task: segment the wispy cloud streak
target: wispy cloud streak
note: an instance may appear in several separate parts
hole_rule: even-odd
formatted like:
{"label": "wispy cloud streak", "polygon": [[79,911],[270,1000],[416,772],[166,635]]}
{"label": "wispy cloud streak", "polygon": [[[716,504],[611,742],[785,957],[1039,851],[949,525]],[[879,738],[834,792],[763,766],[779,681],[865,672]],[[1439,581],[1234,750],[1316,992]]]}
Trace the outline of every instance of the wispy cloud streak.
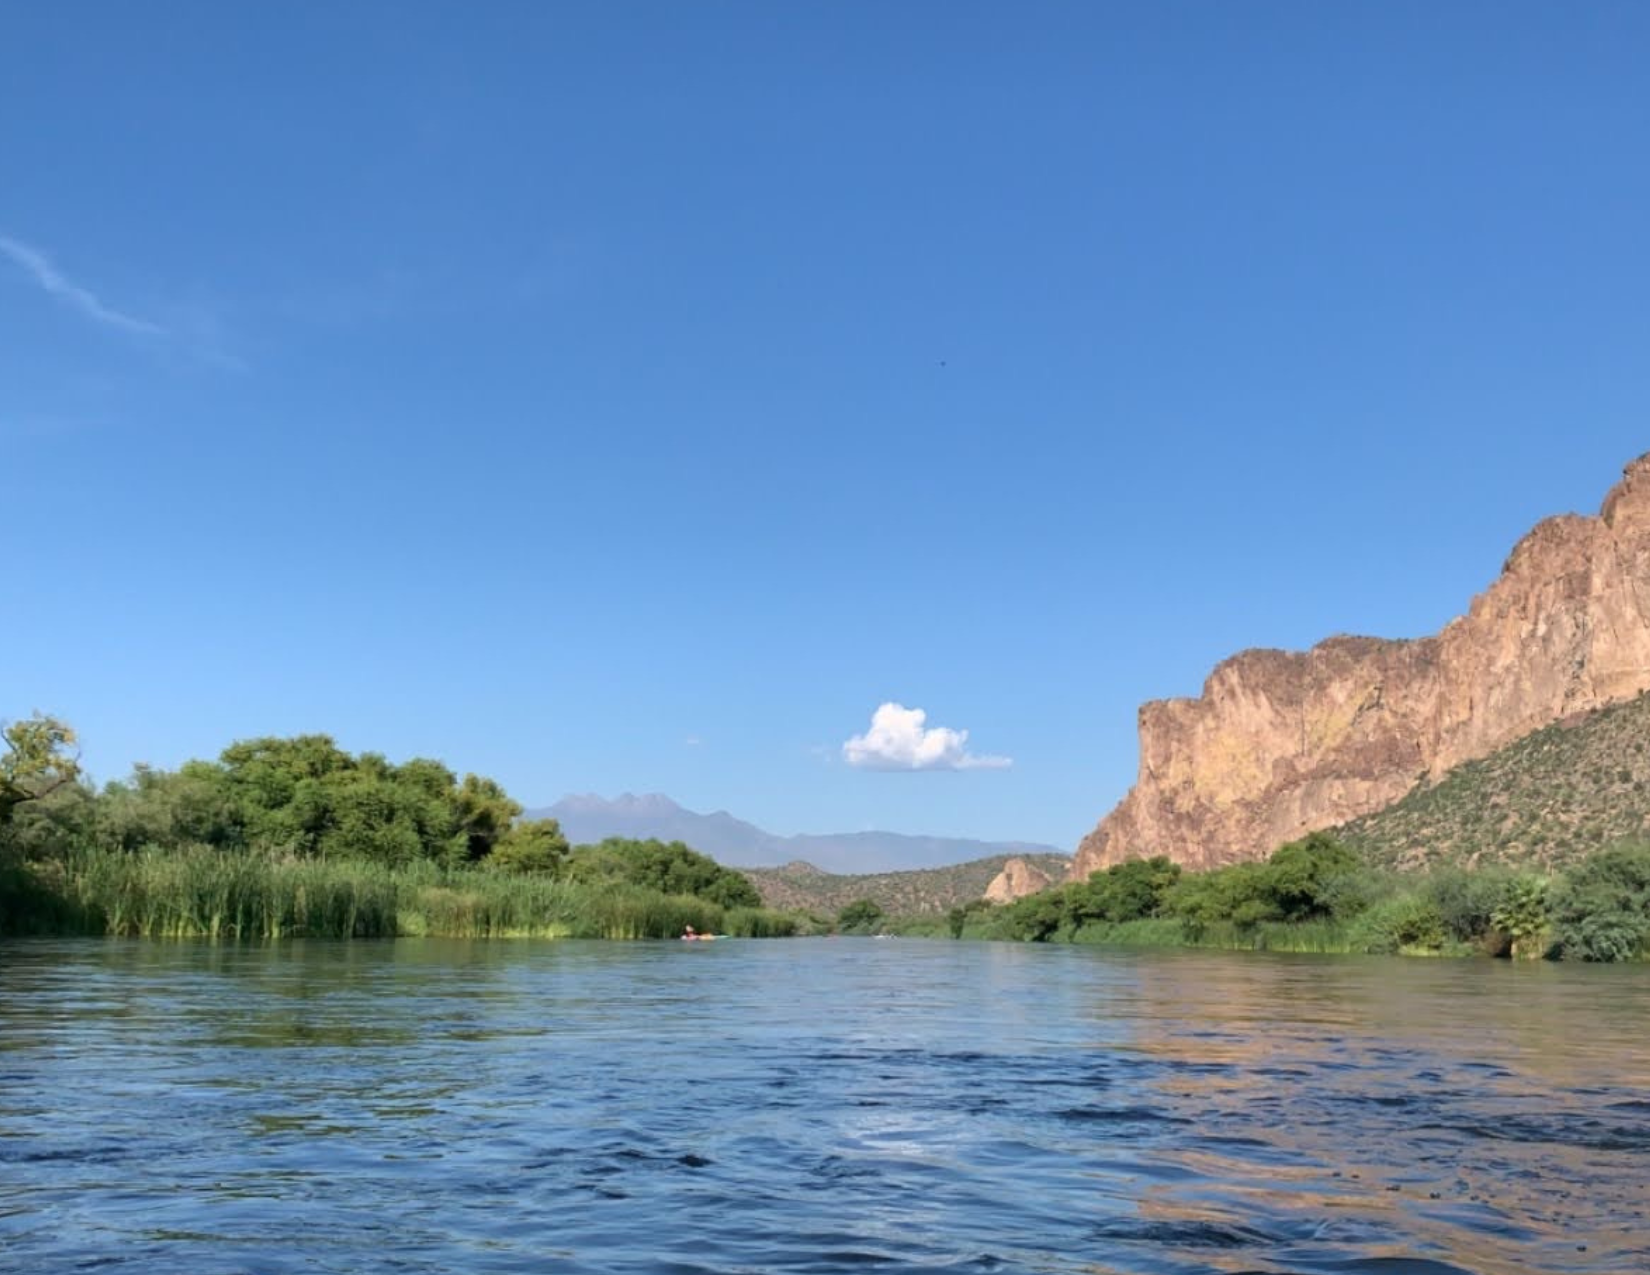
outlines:
{"label": "wispy cloud streak", "polygon": [[163,337],[168,335],[167,330],[153,323],[121,312],[106,305],[93,293],[63,275],[43,252],[8,236],[0,235],[0,251],[28,274],[42,289],[84,316],[99,324],[134,334]]}

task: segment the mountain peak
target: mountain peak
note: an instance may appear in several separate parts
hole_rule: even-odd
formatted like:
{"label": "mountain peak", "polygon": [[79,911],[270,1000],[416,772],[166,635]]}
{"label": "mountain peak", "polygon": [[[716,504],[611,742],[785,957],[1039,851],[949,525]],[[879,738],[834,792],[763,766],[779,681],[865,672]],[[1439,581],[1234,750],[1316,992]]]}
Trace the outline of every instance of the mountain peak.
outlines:
{"label": "mountain peak", "polygon": [[595,794],[569,794],[547,809],[526,812],[529,817],[555,817],[573,844],[592,844],[610,837],[680,841],[726,865],[744,868],[804,859],[813,872],[857,873],[934,867],[961,863],[1003,853],[1059,852],[1053,847],[1021,843],[984,842],[954,837],[924,837],[872,831],[782,838],[720,809],[708,815],[684,808],[664,794],[625,792],[610,800]]}
{"label": "mountain peak", "polygon": [[640,814],[671,814],[680,812],[684,809],[663,793],[646,793],[638,795],[626,792],[621,794],[611,803],[612,807],[629,813]]}
{"label": "mountain peak", "polygon": [[563,797],[550,808],[552,812],[571,814],[668,815],[682,812],[682,808],[666,795],[658,793],[635,794],[624,792],[610,800],[595,793],[570,794]]}

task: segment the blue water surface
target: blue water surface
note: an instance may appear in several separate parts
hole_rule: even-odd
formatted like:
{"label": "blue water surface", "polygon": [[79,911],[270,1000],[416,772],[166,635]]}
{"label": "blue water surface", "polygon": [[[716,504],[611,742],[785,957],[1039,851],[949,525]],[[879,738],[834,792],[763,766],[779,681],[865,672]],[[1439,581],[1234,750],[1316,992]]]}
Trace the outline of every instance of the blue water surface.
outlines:
{"label": "blue water surface", "polygon": [[0,1269],[226,1273],[407,1272],[1051,1272],[1515,1275],[1650,1271],[1650,970],[1174,952],[1143,954],[1004,944],[819,939],[704,943],[288,942],[263,946],[88,940],[0,943]]}

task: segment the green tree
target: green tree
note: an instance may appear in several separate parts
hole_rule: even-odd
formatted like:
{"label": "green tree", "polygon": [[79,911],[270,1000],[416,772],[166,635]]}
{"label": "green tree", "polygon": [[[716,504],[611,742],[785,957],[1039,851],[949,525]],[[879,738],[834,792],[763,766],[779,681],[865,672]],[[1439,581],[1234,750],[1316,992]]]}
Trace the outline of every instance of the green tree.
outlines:
{"label": "green tree", "polygon": [[1070,922],[1069,906],[1071,899],[1068,891],[1072,886],[1045,890],[1016,900],[1005,909],[1005,925],[1008,936],[1021,941],[1044,942],[1053,937]]}
{"label": "green tree", "polygon": [[148,845],[171,848],[188,841],[218,844],[200,835],[200,824],[215,822],[204,817],[210,791],[221,791],[221,783],[195,792],[185,776],[138,764],[129,780],[106,785],[96,806],[95,835],[99,844],[120,851],[134,851]]}
{"label": "green tree", "polygon": [[569,844],[556,819],[539,819],[517,824],[501,837],[491,851],[486,863],[505,871],[541,874],[555,873],[563,866],[569,852]]}
{"label": "green tree", "polygon": [[191,761],[172,774],[139,767],[130,782],[109,786],[102,804],[100,826],[103,843],[128,850],[147,844],[173,850],[192,845],[308,858],[363,859],[396,866],[426,860],[455,866],[485,858],[511,828],[521,809],[493,780],[468,774],[461,783],[443,763],[419,757],[397,766],[379,753],[348,754],[324,734],[284,738],[266,737],[234,743],[215,762]]}
{"label": "green tree", "polygon": [[1181,919],[1183,931],[1194,941],[1202,937],[1210,924],[1230,922],[1242,929],[1250,929],[1263,922],[1281,919],[1283,914],[1276,900],[1268,864],[1242,863],[1206,872],[1184,875],[1165,893],[1164,912]]}
{"label": "green tree", "polygon": [[1331,916],[1343,880],[1357,873],[1362,864],[1357,854],[1324,832],[1315,832],[1302,839],[1282,845],[1267,861],[1266,886],[1278,911],[1285,920],[1295,921]]}
{"label": "green tree", "polygon": [[0,755],[0,828],[11,823],[16,809],[25,803],[38,801],[77,780],[79,771],[76,735],[70,726],[55,718],[37,713],[30,718],[10,723],[0,733],[6,748]]}
{"label": "green tree", "polygon": [[472,774],[466,774],[454,797],[458,833],[463,839],[465,859],[473,861],[485,858],[500,839],[508,833],[523,808],[515,801],[493,780]]}
{"label": "green tree", "polygon": [[1170,891],[1182,875],[1182,869],[1163,855],[1148,859],[1132,859],[1091,874],[1086,882],[1066,888],[1068,917],[1075,926],[1090,920],[1118,923],[1154,916],[1160,912]]}
{"label": "green tree", "polygon": [[992,913],[997,905],[986,899],[980,898],[952,907],[947,914],[947,927],[952,938],[960,939],[971,919]]}
{"label": "green tree", "polygon": [[837,921],[838,928],[845,932],[867,932],[876,927],[884,918],[885,912],[874,900],[863,898],[849,903],[839,910]]}
{"label": "green tree", "polygon": [[326,859],[361,859],[393,866],[403,866],[419,859],[438,857],[446,844],[439,838],[433,846],[421,835],[420,793],[397,785],[389,768],[380,759],[368,754],[365,764],[326,778],[321,785],[326,805],[326,822],[316,845],[317,854]]}
{"label": "green tree", "polygon": [[[357,769],[355,759],[338,747],[329,735],[313,734],[287,738],[263,737],[234,743],[221,752],[218,765],[224,782],[243,814],[246,845],[306,856],[322,854],[322,843],[336,822],[331,795],[335,782]],[[336,854],[340,843],[335,836],[328,847]]]}

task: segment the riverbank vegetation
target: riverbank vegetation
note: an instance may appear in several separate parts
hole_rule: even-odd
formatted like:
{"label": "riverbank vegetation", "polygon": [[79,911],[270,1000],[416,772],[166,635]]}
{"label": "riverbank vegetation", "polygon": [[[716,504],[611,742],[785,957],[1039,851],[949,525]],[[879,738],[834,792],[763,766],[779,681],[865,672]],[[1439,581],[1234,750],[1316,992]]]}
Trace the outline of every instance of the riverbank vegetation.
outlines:
{"label": "riverbank vegetation", "polygon": [[140,766],[129,779],[95,789],[80,772],[71,728],[38,715],[6,726],[0,756],[0,934],[87,934],[227,938],[439,936],[673,938],[690,925],[700,932],[759,937],[825,932],[891,932],[963,938],[1298,951],[1465,955],[1616,961],[1650,956],[1650,845],[1624,841],[1556,867],[1440,864],[1408,872],[1322,832],[1285,845],[1266,860],[1192,874],[1163,858],[1134,860],[1000,907],[979,900],[904,915],[864,894],[829,912],[767,909],[751,880],[678,842],[611,840],[572,847],[554,820],[523,820],[521,807],[493,781],[422,758],[395,765],[377,753],[348,754],[323,734],[233,743],[214,761],[189,761],[174,772]]}
{"label": "riverbank vegetation", "polygon": [[1130,861],[998,908],[982,902],[952,909],[945,919],[910,918],[894,923],[901,932],[1048,942],[1104,943],[1137,946],[1195,946],[1279,951],[1491,956],[1609,961],[1641,959],[1650,954],[1650,845],[1625,843],[1598,851],[1562,872],[1542,873],[1495,866],[1479,869],[1444,867],[1420,875],[1378,868],[1331,836],[1321,833],[1284,845],[1267,860],[1192,874],[1163,858]]}
{"label": "riverbank vegetation", "polygon": [[554,820],[520,820],[522,808],[491,780],[419,758],[396,766],[377,754],[350,755],[322,734],[235,743],[212,762],[190,761],[173,773],[141,766],[130,779],[95,790],[79,773],[72,730],[53,719],[37,717],[8,725],[0,758],[0,933],[108,934],[165,937],[398,936],[672,938],[689,925],[702,932],[758,937],[794,933],[798,917],[765,909],[748,879],[679,843],[611,840],[592,846],[571,847]]}

